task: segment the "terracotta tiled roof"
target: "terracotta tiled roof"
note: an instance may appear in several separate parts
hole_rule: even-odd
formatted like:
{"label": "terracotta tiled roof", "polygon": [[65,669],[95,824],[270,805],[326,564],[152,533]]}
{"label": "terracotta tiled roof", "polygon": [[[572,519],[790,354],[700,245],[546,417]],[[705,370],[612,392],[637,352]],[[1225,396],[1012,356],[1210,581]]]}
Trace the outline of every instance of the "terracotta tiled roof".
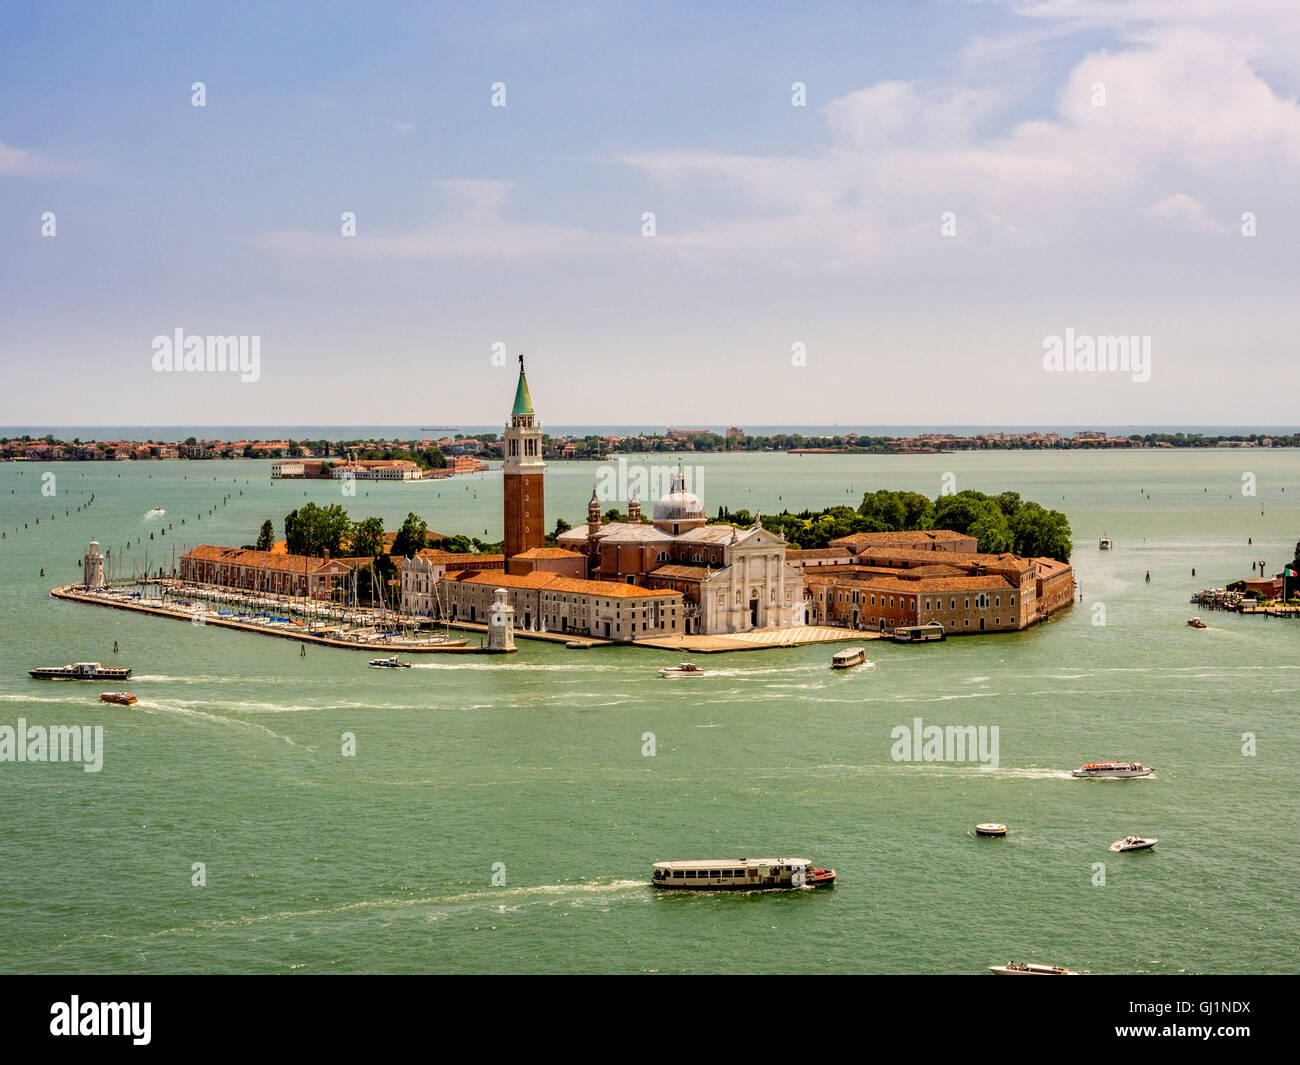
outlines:
{"label": "terracotta tiled roof", "polygon": [[418,556],[436,564],[441,564],[451,566],[476,566],[480,568],[494,564],[504,564],[505,554],[475,553],[462,553],[426,548],[419,551]]}
{"label": "terracotta tiled roof", "polygon": [[861,532],[830,540],[831,546],[839,545],[850,546],[869,546],[911,543],[927,541],[947,541],[971,539],[967,534],[962,534],[952,530],[915,530],[892,532]]}
{"label": "terracotta tiled roof", "polygon": [[546,587],[546,591],[552,591],[577,593],[614,598],[635,598],[672,596],[681,594],[667,589],[652,589],[619,582],[584,580],[558,576]]}
{"label": "terracotta tiled roof", "polygon": [[[938,556],[930,550],[913,550],[883,546],[864,548],[858,557],[866,559],[913,561],[923,564],[943,564],[964,567],[974,566],[1027,568],[1032,564],[1032,560],[1011,553],[987,554],[968,552],[952,552]],[[936,563],[936,557],[942,558],[942,563]]]}
{"label": "terracotta tiled roof", "polygon": [[562,548],[543,547],[530,549],[519,553],[511,558],[536,559],[585,559],[585,555]]}
{"label": "terracotta tiled roof", "polygon": [[656,577],[695,580],[705,580],[712,574],[719,571],[702,565],[692,565],[670,564],[658,567],[647,575],[651,577]]}

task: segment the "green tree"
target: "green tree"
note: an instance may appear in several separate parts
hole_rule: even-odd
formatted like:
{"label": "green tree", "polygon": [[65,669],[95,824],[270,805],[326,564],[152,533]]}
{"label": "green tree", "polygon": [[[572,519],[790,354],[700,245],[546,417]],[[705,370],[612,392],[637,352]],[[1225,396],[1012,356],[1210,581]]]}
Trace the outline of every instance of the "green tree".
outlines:
{"label": "green tree", "polygon": [[256,545],[256,549],[260,551],[270,551],[274,543],[274,530],[272,521],[268,519],[263,522],[261,527]]}
{"label": "green tree", "polygon": [[1011,550],[1014,542],[1009,522],[997,502],[983,493],[968,490],[952,495],[942,495],[935,500],[933,528],[948,529],[975,537],[978,542],[978,551],[986,553],[998,553]]}
{"label": "green tree", "polygon": [[1004,514],[1009,520],[1014,519],[1022,504],[1019,492],[1006,491],[996,495],[995,500]]}
{"label": "green tree", "polygon": [[428,545],[428,530],[427,523],[412,512],[409,512],[397,534],[390,552],[391,556],[413,557]]}
{"label": "green tree", "polygon": [[289,553],[321,557],[327,549],[331,555],[337,556],[342,540],[351,532],[351,523],[345,510],[338,503],[322,508],[310,502],[286,516],[284,523],[287,545]]}
{"label": "green tree", "polygon": [[354,557],[364,557],[375,558],[383,554],[384,542],[384,532],[382,519],[371,516],[352,526],[350,533],[350,554]]}
{"label": "green tree", "polygon": [[431,545],[441,550],[458,553],[474,553],[474,542],[469,538],[463,535],[449,536]]}
{"label": "green tree", "polygon": [[1072,550],[1071,531],[1067,517],[1059,511],[1049,510],[1034,502],[1024,502],[1010,522],[1014,541],[1013,549],[1017,554],[1027,557],[1049,557],[1068,563]]}

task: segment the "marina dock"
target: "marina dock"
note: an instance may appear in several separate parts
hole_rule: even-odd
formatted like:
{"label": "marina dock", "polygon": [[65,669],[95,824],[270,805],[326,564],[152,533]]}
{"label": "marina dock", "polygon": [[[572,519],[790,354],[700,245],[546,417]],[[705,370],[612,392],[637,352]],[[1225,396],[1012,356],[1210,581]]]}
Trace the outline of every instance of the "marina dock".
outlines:
{"label": "marina dock", "polygon": [[[395,637],[369,639],[364,637],[348,638],[331,633],[315,632],[305,627],[282,628],[251,623],[221,616],[213,611],[204,611],[202,624],[234,629],[255,634],[293,640],[302,643],[345,649],[383,652],[463,654],[497,654],[484,646],[446,644],[433,641]],[[122,598],[85,591],[74,584],[53,589],[50,594],[57,599],[137,612],[194,623],[195,615],[191,609],[157,600]]]}

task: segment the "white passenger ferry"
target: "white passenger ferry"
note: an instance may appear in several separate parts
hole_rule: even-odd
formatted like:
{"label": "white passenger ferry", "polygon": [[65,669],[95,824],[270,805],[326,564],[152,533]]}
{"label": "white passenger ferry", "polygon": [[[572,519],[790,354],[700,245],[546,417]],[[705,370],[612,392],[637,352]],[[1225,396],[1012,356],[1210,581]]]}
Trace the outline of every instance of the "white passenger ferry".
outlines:
{"label": "white passenger ferry", "polygon": [[104,680],[111,679],[127,679],[132,675],[131,667],[106,667],[97,662],[81,662],[59,667],[39,667],[27,670],[32,677],[42,679]]}
{"label": "white passenger ferry", "polygon": [[790,858],[734,859],[669,861],[653,863],[652,882],[655,887],[670,890],[735,890],[744,891],[790,889],[808,887],[834,886],[836,871],[818,868],[807,858]]}
{"label": "white passenger ferry", "polygon": [[1071,775],[1077,778],[1111,778],[1120,779],[1144,777],[1151,775],[1154,771],[1154,767],[1146,767],[1140,763],[1118,762],[1103,762],[1099,763],[1090,763],[1071,771]]}
{"label": "white passenger ferry", "polygon": [[836,669],[846,669],[867,663],[865,649],[860,647],[838,650],[832,657],[831,668]]}

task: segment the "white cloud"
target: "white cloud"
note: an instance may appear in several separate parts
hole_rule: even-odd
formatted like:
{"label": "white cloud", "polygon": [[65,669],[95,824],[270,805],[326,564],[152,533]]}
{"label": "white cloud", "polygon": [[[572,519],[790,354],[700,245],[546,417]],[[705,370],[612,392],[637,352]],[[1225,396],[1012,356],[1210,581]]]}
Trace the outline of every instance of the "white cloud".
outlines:
{"label": "white cloud", "polygon": [[1192,197],[1182,193],[1177,193],[1169,196],[1152,205],[1147,211],[1150,216],[1174,223],[1193,232],[1212,233],[1226,233],[1228,229],[1207,215],[1205,205]]}

